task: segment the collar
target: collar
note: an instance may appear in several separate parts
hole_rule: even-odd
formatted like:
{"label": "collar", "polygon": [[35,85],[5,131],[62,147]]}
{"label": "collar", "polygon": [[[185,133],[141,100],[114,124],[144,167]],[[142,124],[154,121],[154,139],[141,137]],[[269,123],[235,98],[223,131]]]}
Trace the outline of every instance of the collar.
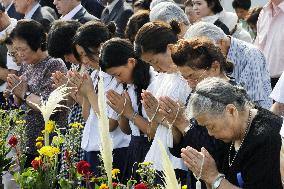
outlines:
{"label": "collar", "polygon": [[282,1],[279,5],[275,6],[273,5],[271,1],[270,1],[262,8],[265,10],[271,10],[275,8],[275,9],[279,9],[283,11],[281,12],[284,12],[284,1]]}
{"label": "collar", "polygon": [[109,10],[109,13],[111,13],[115,6],[118,2],[120,0],[114,0],[113,2],[107,5],[107,9]]}
{"label": "collar", "polygon": [[31,19],[33,15],[40,6],[40,4],[38,3],[26,14],[25,15],[25,19]]}
{"label": "collar", "polygon": [[82,5],[80,4],[78,5],[74,8],[68,13],[60,18],[62,20],[72,20],[73,17],[79,12],[82,7]]}
{"label": "collar", "polygon": [[13,3],[12,1],[8,7],[7,5],[7,9],[6,7],[5,12],[9,12],[8,11],[12,5]]}
{"label": "collar", "polygon": [[0,32],[0,39],[1,39],[10,33],[16,25],[17,24],[17,20],[13,18],[10,18],[10,24],[7,28]]}

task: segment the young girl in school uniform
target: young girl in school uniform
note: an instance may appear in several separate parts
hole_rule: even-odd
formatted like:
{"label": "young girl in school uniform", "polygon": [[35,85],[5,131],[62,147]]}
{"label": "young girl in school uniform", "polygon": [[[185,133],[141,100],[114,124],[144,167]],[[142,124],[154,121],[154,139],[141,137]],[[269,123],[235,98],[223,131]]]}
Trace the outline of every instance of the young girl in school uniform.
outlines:
{"label": "young girl in school uniform", "polygon": [[157,74],[151,67],[140,59],[136,57],[132,44],[126,40],[118,38],[114,38],[104,43],[101,49],[100,62],[100,66],[102,70],[115,77],[118,82],[123,83],[127,86],[127,91],[120,95],[120,94],[112,90],[108,91],[107,94],[108,103],[120,116],[120,120],[129,124],[120,124],[122,130],[126,133],[131,134],[131,138],[126,159],[127,159],[127,163],[123,173],[124,177],[123,182],[130,178],[139,179],[136,172],[138,163],[143,162],[148,151],[151,145],[151,141],[147,138],[154,138],[156,127],[149,127],[150,122],[143,116],[142,111],[141,96],[142,90],[146,90],[149,85],[155,78]]}
{"label": "young girl in school uniform", "polygon": [[[99,66],[98,62],[99,58],[99,48],[102,43],[111,37],[111,33],[105,25],[96,21],[92,21],[79,28],[74,38],[73,45],[73,50],[75,57],[85,65],[93,68],[94,70],[90,76],[85,73],[82,77],[79,73],[73,72],[69,73],[71,80],[78,88],[78,92],[84,96],[83,105],[83,111],[84,115],[87,119],[82,138],[81,146],[84,151],[84,159],[91,164],[91,169],[94,175],[100,176],[101,174],[99,167],[101,163],[99,156],[100,152],[100,139],[98,125],[98,118],[96,112],[98,112],[97,96],[98,92],[98,80],[103,78],[104,82],[105,91],[114,90],[121,94],[123,87],[113,77],[103,72],[99,71]],[[124,169],[125,165],[125,156],[131,137],[123,133],[118,125],[118,115],[107,105],[107,115],[109,118],[110,133],[113,144],[113,168]]]}

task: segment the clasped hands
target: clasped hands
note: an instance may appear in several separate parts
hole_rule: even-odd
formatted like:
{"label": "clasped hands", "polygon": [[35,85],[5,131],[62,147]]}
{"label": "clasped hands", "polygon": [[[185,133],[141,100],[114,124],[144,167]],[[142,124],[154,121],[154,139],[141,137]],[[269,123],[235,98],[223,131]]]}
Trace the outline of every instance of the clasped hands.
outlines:
{"label": "clasped hands", "polygon": [[17,98],[22,99],[24,99],[24,96],[28,88],[28,85],[26,79],[25,80],[24,76],[20,76],[20,77],[14,74],[9,74],[7,78],[7,89],[5,93],[6,96],[9,96],[10,93],[14,94]]}

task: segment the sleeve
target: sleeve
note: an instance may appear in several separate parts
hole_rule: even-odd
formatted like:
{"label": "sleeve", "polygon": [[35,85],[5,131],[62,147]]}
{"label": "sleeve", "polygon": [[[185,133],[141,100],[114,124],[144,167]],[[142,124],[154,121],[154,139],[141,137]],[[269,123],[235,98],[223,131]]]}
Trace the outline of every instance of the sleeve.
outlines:
{"label": "sleeve", "polygon": [[271,98],[277,102],[282,103],[284,104],[284,92],[283,94],[284,88],[284,71],[281,75],[281,76],[273,90],[271,94],[270,93],[270,98]]}
{"label": "sleeve", "polygon": [[62,73],[67,72],[67,69],[63,61],[58,59],[52,59],[45,63],[48,64],[44,71],[45,73],[43,77],[44,78],[41,82],[41,86],[42,86],[40,90],[38,90],[42,93],[40,94],[43,99],[49,98],[48,97],[53,90],[54,90],[52,86],[53,82],[52,78],[51,80],[52,73],[56,72],[57,71],[64,72]]}
{"label": "sleeve", "polygon": [[241,169],[242,178],[244,182],[243,189],[255,189],[282,188],[281,184],[280,171],[280,158],[281,140],[279,136],[270,135],[254,146],[254,150],[250,151],[253,153],[245,155],[250,158],[243,162],[246,164],[244,165],[242,171]]}
{"label": "sleeve", "polygon": [[119,38],[120,37],[124,38],[124,32],[129,19],[133,13],[134,12],[130,9],[125,10],[124,13],[123,11],[119,20],[116,24],[117,24],[117,29],[116,34]]}

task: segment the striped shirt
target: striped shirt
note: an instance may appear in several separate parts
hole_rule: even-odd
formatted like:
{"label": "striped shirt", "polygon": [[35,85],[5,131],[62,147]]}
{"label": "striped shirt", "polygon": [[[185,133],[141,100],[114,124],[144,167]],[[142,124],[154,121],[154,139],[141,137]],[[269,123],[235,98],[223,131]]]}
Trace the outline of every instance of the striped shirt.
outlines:
{"label": "striped shirt", "polygon": [[265,58],[262,52],[253,45],[240,40],[236,39],[232,37],[231,40],[231,44],[228,52],[227,59],[233,63],[235,67],[232,75],[235,79],[238,84],[245,88],[251,100],[258,105],[264,108],[269,109],[272,105],[272,99],[268,98],[272,90],[270,82],[270,78]]}

